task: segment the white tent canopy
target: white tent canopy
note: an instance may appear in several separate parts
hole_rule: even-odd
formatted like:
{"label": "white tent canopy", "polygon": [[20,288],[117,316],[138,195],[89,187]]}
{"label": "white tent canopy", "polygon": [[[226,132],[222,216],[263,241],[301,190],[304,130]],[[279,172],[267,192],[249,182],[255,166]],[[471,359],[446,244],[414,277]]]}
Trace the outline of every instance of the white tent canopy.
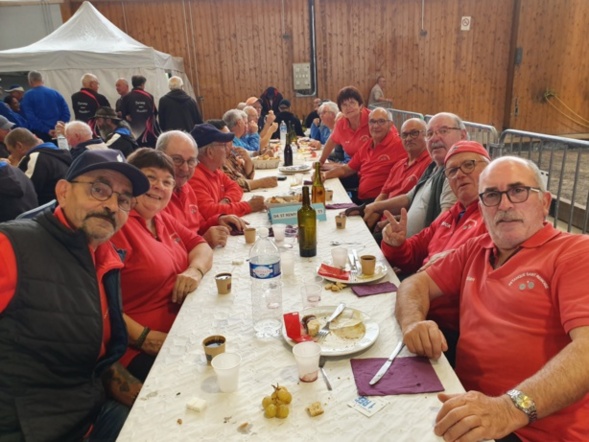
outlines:
{"label": "white tent canopy", "polygon": [[107,19],[86,0],[70,19],[52,33],[37,42],[25,47],[0,51],[0,73],[38,71],[42,73],[46,85],[59,91],[71,106],[70,96],[81,88],[81,76],[89,71],[97,76],[101,85],[99,92],[106,96],[113,107],[119,97],[113,86],[118,78],[126,78],[130,85],[132,75],[143,75],[147,79],[146,90],[156,96],[156,105],[158,99],[169,91],[167,84],[167,74],[176,75],[184,80],[185,90],[189,95],[194,96],[192,88],[185,74],[182,58],[173,56],[156,50],[141,43],[127,35]]}

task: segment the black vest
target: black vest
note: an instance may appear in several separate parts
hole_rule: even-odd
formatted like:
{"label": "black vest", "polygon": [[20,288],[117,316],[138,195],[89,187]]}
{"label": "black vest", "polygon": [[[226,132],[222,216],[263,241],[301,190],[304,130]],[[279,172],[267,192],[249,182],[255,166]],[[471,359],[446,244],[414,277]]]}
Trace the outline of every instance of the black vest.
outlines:
{"label": "black vest", "polygon": [[105,356],[98,360],[102,337],[102,314],[96,272],[85,235],[80,231],[71,231],[49,212],[45,211],[34,219],[1,224],[0,229],[10,241],[15,252],[18,278],[14,297],[0,316],[0,440],[64,441],[81,439],[95,419],[105,399],[105,394],[100,377],[104,370],[120,358],[127,346],[127,335],[122,316],[119,270],[112,270],[104,276],[103,281],[108,300],[111,325],[111,339]]}

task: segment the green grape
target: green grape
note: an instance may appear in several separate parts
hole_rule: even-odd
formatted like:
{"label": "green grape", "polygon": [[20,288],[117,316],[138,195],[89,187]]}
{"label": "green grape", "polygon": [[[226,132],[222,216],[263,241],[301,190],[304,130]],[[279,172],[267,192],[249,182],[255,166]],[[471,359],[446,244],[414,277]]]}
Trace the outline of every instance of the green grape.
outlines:
{"label": "green grape", "polygon": [[289,407],[285,404],[281,404],[278,408],[276,415],[278,418],[282,419],[286,418],[289,414]]}
{"label": "green grape", "polygon": [[263,398],[262,405],[264,409],[268,406],[268,405],[272,403],[272,398],[270,396],[266,396]]}
{"label": "green grape", "polygon": [[274,418],[277,414],[277,407],[275,404],[271,403],[265,408],[264,416],[267,418]]}
{"label": "green grape", "polygon": [[282,403],[286,404],[290,404],[292,400],[292,396],[290,392],[287,392],[289,391],[285,389],[281,389],[277,391],[277,397]]}

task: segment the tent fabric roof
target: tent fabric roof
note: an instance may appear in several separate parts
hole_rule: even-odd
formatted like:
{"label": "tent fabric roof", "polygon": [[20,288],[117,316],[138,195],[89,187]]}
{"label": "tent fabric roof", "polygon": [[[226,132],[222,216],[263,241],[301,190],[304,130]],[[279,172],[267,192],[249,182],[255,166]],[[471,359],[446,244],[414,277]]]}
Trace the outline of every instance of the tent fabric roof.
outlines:
{"label": "tent fabric roof", "polygon": [[184,70],[171,55],[158,51],[141,43],[129,36],[118,28],[105,17],[89,2],[85,1],[72,17],[55,31],[44,38],[26,47],[0,51],[0,72],[61,69],[71,67],[81,67],[78,59],[83,60],[83,69],[91,69],[109,67],[161,68],[165,69]]}

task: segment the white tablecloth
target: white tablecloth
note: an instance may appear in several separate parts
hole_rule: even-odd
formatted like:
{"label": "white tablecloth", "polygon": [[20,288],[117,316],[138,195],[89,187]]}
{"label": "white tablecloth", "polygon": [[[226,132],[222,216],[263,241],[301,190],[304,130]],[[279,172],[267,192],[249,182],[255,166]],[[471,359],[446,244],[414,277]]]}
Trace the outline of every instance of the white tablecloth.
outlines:
{"label": "white tablecloth", "polygon": [[[196,291],[188,296],[120,435],[118,441],[209,441],[232,440],[319,441],[391,440],[398,441],[441,441],[432,431],[440,404],[435,394],[400,395],[383,397],[389,404],[369,419],[347,405],[358,396],[348,356],[331,359],[324,365],[334,390],[329,393],[322,378],[310,384],[299,382],[291,347],[281,339],[260,342],[254,338],[251,317],[250,286],[247,259],[250,246],[245,244],[243,236],[232,237],[225,248],[215,250],[213,267]],[[386,262],[360,217],[349,217],[346,230],[336,230],[334,218],[339,211],[329,209],[326,222],[318,222],[318,255],[314,258],[298,258],[298,244],[293,244],[296,256],[295,275],[283,278],[283,297],[284,311],[298,311],[301,307],[300,284],[313,279],[322,260],[330,261],[331,241],[359,242],[346,247],[358,249],[359,254],[375,254],[381,263]],[[337,305],[340,301],[367,314],[380,325],[380,334],[375,344],[368,350],[350,357],[387,357],[401,338],[399,326],[393,316],[395,293],[358,298],[348,289],[338,293],[323,290],[320,305]],[[207,335],[222,334],[227,338],[226,350],[239,353],[242,357],[239,387],[235,393],[220,393],[213,369],[207,365],[201,343]],[[294,397],[286,420],[264,418],[261,399],[272,392],[271,383],[288,386]],[[447,392],[456,393],[465,391],[443,356],[432,364]],[[230,295],[217,295],[214,275],[221,272],[233,272],[233,287]],[[338,180],[329,180],[325,186],[334,190],[334,202],[350,202]],[[207,408],[201,413],[186,409],[186,404],[193,396],[206,400]],[[244,217],[254,226],[269,226],[267,213],[257,213]],[[310,418],[305,409],[314,400],[322,403],[325,413],[315,418]],[[254,192],[266,196],[284,194],[290,187],[290,178],[276,189]],[[398,284],[398,279],[389,266],[389,273],[384,279]],[[242,434],[237,427],[246,423],[251,424],[249,433]],[[258,171],[257,176],[270,175],[277,171]],[[411,355],[405,348],[399,357]],[[242,264],[233,265],[235,260],[243,260]]]}

